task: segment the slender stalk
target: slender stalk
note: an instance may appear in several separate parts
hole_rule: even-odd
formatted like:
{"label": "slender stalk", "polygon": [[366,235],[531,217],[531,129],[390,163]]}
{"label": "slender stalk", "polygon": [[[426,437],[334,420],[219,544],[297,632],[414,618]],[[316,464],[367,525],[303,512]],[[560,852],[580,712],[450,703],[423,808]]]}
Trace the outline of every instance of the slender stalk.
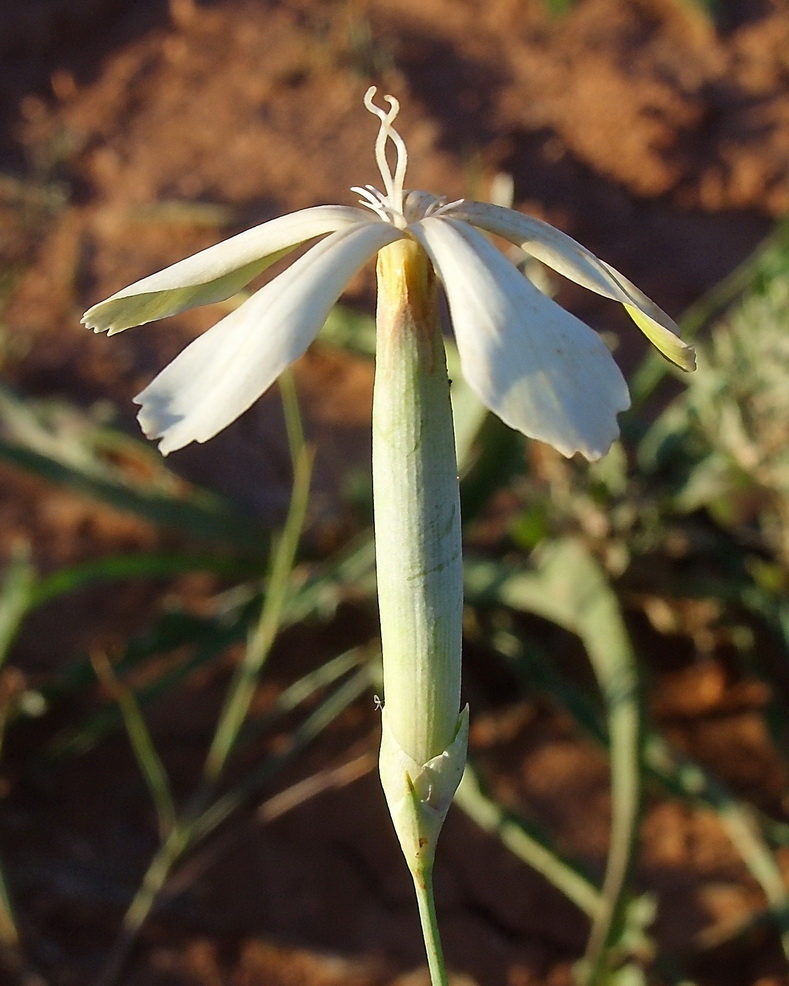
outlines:
{"label": "slender stalk", "polygon": [[421,877],[414,874],[414,885],[432,986],[448,986],[448,980],[438,928],[437,917],[433,890],[432,871],[432,865]]}

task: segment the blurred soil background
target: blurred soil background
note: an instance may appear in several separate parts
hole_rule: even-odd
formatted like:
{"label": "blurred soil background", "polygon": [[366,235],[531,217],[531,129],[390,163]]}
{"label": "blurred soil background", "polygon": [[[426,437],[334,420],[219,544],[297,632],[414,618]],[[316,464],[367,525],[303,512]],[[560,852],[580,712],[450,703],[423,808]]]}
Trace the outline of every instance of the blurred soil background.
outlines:
{"label": "blurred soil background", "polygon": [[[563,11],[537,0],[5,0],[0,6],[0,364],[3,380],[28,399],[59,398],[135,434],[133,396],[194,336],[217,319],[204,309],[107,339],[80,326],[81,311],[129,282],[254,223],[312,204],[353,201],[350,185],[379,184],[373,156],[374,122],[361,105],[368,84],[397,95],[410,158],[408,185],[453,197],[489,198],[498,175],[512,176],[515,206],[565,229],[630,278],[666,310],[677,316],[743,262],[789,207],[789,4],[780,0],[722,0],[713,16],[681,0],[582,0]],[[120,980],[130,986],[424,983],[422,948],[408,879],[386,816],[374,769],[377,714],[369,693],[227,825],[144,928]],[[101,698],[94,689],[74,695],[41,719],[14,723],[5,746],[0,838],[21,941],[0,982],[73,986],[97,982],[128,903],[156,846],[156,821],[123,730],[53,768],[41,753],[55,734]],[[561,895],[455,809],[439,846],[437,893],[448,963],[460,982],[530,986],[567,984],[588,932],[587,922]],[[666,734],[771,816],[786,819],[786,761],[776,754],[763,722],[764,685],[732,669],[729,646],[702,602],[680,611],[655,602],[632,617],[649,671],[648,703]],[[788,982],[776,931],[762,924],[730,941],[725,931],[759,907],[760,893],[715,816],[676,800],[653,799],[645,809],[636,884],[658,895],[655,936],[665,951],[687,959],[698,982],[727,986],[774,986]],[[499,793],[550,830],[552,837],[599,877],[607,846],[607,759],[579,735],[564,714],[535,697],[507,701],[508,677],[469,648],[472,744]],[[38,574],[119,552],[183,550],[190,537],[0,462],[0,562],[8,565],[23,543]],[[368,484],[372,365],[317,344],[295,369],[308,437],[318,445],[310,514],[313,551],[335,548],[354,529],[348,486]],[[6,691],[53,681],[70,660],[139,632],[164,605],[199,609],[217,588],[216,576],[95,585],[41,607],[25,624],[3,678]],[[253,521],[277,522],[288,506],[291,472],[278,397],[272,393],[214,442],[175,454],[167,464],[180,476],[229,498]],[[146,712],[178,794],[191,790],[236,652],[231,651]],[[375,611],[340,608],[319,634],[293,629],[273,654],[267,688],[276,693],[322,654],[333,654],[375,628]],[[647,346],[616,306],[564,283],[558,299],[594,327],[618,334],[617,356],[627,372],[639,363]],[[360,769],[265,823],[255,811],[261,799],[343,760],[351,750]],[[372,271],[344,299],[353,309],[372,311]],[[546,645],[568,643],[545,628]]]}

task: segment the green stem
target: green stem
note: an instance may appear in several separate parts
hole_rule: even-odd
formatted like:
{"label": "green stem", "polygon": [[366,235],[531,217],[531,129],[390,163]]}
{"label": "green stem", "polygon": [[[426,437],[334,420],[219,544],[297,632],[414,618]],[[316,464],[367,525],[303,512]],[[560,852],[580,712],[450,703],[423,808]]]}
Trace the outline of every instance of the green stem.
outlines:
{"label": "green stem", "polygon": [[448,986],[448,981],[438,927],[434,895],[431,867],[421,873],[413,873],[414,884],[423,936],[432,986]]}

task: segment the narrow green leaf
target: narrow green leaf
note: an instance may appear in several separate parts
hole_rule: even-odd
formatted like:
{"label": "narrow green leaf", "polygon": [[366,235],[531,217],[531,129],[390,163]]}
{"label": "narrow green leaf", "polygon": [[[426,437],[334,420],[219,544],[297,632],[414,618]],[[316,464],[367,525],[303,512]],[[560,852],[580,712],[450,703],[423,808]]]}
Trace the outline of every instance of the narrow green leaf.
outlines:
{"label": "narrow green leaf", "polygon": [[[216,494],[191,486],[169,471],[155,451],[142,442],[105,427],[76,407],[56,402],[31,402],[0,382],[0,460],[124,511],[130,512],[158,525],[178,528],[201,538],[225,541],[247,551],[250,541],[258,547],[265,542],[261,525],[249,518],[243,517]],[[122,467],[124,461],[136,467],[132,469]]]}
{"label": "narrow green leaf", "polygon": [[160,836],[165,839],[174,825],[176,815],[174,798],[168,776],[163,764],[157,753],[154,742],[133,692],[125,686],[115,673],[109,660],[103,652],[96,651],[90,656],[97,675],[118,704],[135,758],[151,795],[158,818]]}
{"label": "narrow green leaf", "polygon": [[36,572],[29,558],[29,549],[21,548],[14,553],[6,570],[0,590],[0,666],[4,663],[8,655],[10,647],[28,612],[35,605],[34,601],[36,590]]}
{"label": "narrow green leaf", "polygon": [[584,644],[606,705],[611,767],[612,813],[609,854],[601,902],[594,919],[585,961],[584,977],[591,983],[601,975],[607,951],[620,935],[627,897],[627,882],[635,855],[641,792],[640,771],[641,715],[636,662],[616,597],[603,572],[579,542],[570,539],[553,543],[536,556],[534,571],[510,570],[497,562],[467,567],[468,597],[481,603],[486,600],[542,616],[578,635]]}
{"label": "narrow green leaf", "polygon": [[293,486],[289,509],[281,535],[276,540],[271,559],[271,572],[260,616],[230,687],[205,763],[204,774],[207,784],[212,785],[217,781],[234,746],[250,705],[262,669],[281,626],[297,551],[306,518],[314,451],[305,444],[292,376],[285,373],[280,379],[294,470]]}
{"label": "narrow green leaf", "polygon": [[454,800],[465,813],[483,830],[496,836],[514,855],[543,876],[591,919],[596,913],[600,905],[600,892],[579,867],[562,857],[543,834],[512,813],[505,810],[485,792],[482,780],[474,765],[468,763]]}
{"label": "narrow green leaf", "polygon": [[63,568],[39,580],[30,593],[30,608],[39,606],[57,597],[92,585],[118,581],[173,577],[191,572],[202,571],[230,578],[248,578],[258,574],[260,566],[257,561],[218,554],[192,554],[176,552],[151,553],[111,556]]}
{"label": "narrow green leaf", "polygon": [[[726,277],[706,293],[684,313],[679,322],[683,339],[691,341],[697,337],[703,328],[710,324],[738,298],[767,276],[771,276],[777,267],[786,267],[789,250],[789,219],[783,218],[753,252]],[[649,351],[630,382],[633,410],[641,410],[667,375],[672,372],[670,366],[657,352]],[[696,0],[700,5],[707,6],[709,0]]]}

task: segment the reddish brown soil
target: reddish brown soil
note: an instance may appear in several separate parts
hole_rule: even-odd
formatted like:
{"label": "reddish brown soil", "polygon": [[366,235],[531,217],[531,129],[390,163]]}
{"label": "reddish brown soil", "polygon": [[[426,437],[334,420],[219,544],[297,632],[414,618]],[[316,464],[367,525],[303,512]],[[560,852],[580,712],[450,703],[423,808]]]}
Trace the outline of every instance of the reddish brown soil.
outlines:
{"label": "reddish brown soil", "polygon": [[[409,184],[449,195],[486,197],[498,172],[513,175],[516,205],[565,229],[632,278],[671,313],[678,313],[736,266],[789,207],[789,5],[783,0],[730,0],[715,26],[680,0],[582,0],[566,18],[551,20],[538,0],[169,0],[6,0],[0,11],[0,255],[10,277],[1,282],[3,376],[29,395],[65,396],[85,406],[109,398],[132,428],[131,396],[214,315],[203,310],[106,341],[78,325],[83,308],[145,273],[214,241],[225,232],[301,206],[353,200],[348,186],[377,181],[372,152],[373,124],[360,98],[371,81],[399,96],[410,155]],[[321,795],[264,826],[248,815],[235,823],[231,849],[198,874],[148,926],[123,981],[130,986],[425,983],[414,906],[373,773]],[[27,779],[23,761],[10,764],[2,835],[27,955],[51,986],[93,983],[118,928],[123,906],[154,846],[155,828],[125,740],[121,737],[44,781]],[[559,986],[568,982],[588,929],[573,907],[455,811],[442,838],[437,891],[449,966],[483,986]],[[599,873],[606,849],[606,761],[563,720],[534,702],[493,715],[476,667],[477,714],[472,741],[503,795],[546,826],[561,844]],[[656,937],[675,956],[690,953],[698,931],[739,919],[761,904],[759,894],[714,817],[657,798],[646,811],[638,884],[660,895]],[[654,707],[671,734],[764,808],[780,809],[787,778],[763,731],[760,693],[730,682],[712,648],[657,677]],[[145,525],[2,466],[0,557],[24,537],[42,570],[124,548],[162,546],[164,536]],[[316,511],[331,518],[347,467],[367,461],[371,379],[369,366],[315,352],[297,370],[319,454]],[[265,401],[213,443],[174,456],[174,466],[267,516],[277,515],[287,494],[288,470],[275,403]],[[151,590],[84,595],[45,614],[25,634],[13,661],[28,674],[41,674],[109,630],[124,634],[146,617]],[[221,670],[157,715],[154,732],[180,785],[193,778],[214,716]],[[708,952],[691,967],[701,982],[728,986],[774,986],[785,981],[775,934],[758,928],[750,937]],[[375,746],[373,704],[365,702],[326,743],[301,759],[282,784],[302,777]],[[566,287],[561,300],[597,327],[623,327],[611,305]],[[630,367],[644,347],[628,335],[619,352]],[[372,285],[362,278],[349,301],[369,307]],[[28,734],[11,746],[17,758],[40,740]],[[274,680],[286,680],[291,670],[280,658]],[[184,209],[183,203],[214,203],[215,210]]]}

